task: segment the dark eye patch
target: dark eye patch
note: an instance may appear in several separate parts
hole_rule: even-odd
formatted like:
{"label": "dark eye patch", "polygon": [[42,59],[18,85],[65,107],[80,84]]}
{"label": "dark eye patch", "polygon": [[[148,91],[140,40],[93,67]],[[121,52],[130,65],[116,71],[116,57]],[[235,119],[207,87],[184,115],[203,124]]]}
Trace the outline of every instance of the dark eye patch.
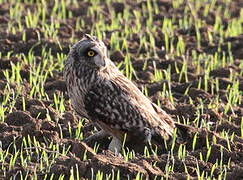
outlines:
{"label": "dark eye patch", "polygon": [[76,51],[79,55],[80,56],[85,56],[90,49],[91,51],[91,48],[95,46],[95,43],[93,43],[89,41],[85,40],[87,41],[84,41],[81,43],[76,47]]}

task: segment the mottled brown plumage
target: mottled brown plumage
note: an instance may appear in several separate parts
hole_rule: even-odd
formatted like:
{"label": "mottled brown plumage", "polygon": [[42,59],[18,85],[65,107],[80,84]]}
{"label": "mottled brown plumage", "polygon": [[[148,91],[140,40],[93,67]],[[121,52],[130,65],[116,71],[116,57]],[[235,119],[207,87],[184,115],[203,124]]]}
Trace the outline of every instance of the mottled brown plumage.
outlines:
{"label": "mottled brown plumage", "polygon": [[[65,64],[64,75],[66,81],[68,93],[73,107],[79,115],[90,120],[102,128],[106,132],[121,142],[123,139],[125,132],[127,135],[127,139],[133,139],[145,141],[149,141],[154,138],[158,140],[159,138],[166,139],[171,135],[174,128],[175,127],[174,122],[168,114],[156,105],[151,102],[132,82],[123,75],[108,57],[107,49],[102,41],[93,36],[85,35],[83,39],[75,44],[71,49]],[[115,147],[119,150],[120,147]]]}

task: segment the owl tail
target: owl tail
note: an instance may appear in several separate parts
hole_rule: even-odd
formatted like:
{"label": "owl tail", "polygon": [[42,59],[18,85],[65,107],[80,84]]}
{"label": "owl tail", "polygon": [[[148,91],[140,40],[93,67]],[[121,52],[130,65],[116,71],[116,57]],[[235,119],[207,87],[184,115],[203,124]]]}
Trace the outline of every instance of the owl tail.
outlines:
{"label": "owl tail", "polygon": [[[162,147],[162,151],[166,151],[165,152],[171,149],[171,147],[174,143],[177,144],[184,144],[187,140],[189,132],[191,128],[190,126],[185,125],[178,123],[175,122],[175,128],[173,128],[173,130],[172,134],[170,134],[165,131],[161,131],[161,129],[155,129],[154,133],[151,140],[152,144],[154,144],[159,147]],[[170,130],[169,132],[171,132]]]}
{"label": "owl tail", "polygon": [[172,138],[172,135],[163,130],[159,129],[155,129],[153,136],[152,134],[151,144],[155,145],[156,146],[160,149],[163,151],[161,152],[165,152],[169,149],[169,145]]}

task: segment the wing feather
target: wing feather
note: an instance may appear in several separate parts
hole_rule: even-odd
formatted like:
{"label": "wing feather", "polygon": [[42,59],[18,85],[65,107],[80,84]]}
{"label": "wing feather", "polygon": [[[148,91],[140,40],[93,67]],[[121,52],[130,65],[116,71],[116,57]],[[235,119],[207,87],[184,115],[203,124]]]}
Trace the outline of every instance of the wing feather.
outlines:
{"label": "wing feather", "polygon": [[146,127],[150,128],[162,137],[166,138],[171,135],[174,128],[174,123],[172,119],[169,115],[156,105],[151,102],[138,88],[117,69],[112,62],[109,67],[103,70],[100,75],[103,79],[102,83],[97,84],[91,87],[89,91],[86,95],[84,103],[89,116],[93,121],[99,121],[101,126],[107,126],[106,129],[112,134],[116,133],[120,135],[126,133],[135,133],[141,131]]}

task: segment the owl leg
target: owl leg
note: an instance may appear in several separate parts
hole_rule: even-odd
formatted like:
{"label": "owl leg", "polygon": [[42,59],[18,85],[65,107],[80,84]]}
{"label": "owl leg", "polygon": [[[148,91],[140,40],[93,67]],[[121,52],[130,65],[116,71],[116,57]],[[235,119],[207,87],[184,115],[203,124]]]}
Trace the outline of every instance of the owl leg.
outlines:
{"label": "owl leg", "polygon": [[151,144],[152,134],[151,130],[149,128],[145,127],[144,129],[144,133],[145,139],[144,138],[145,143]]}
{"label": "owl leg", "polygon": [[118,155],[121,150],[122,146],[122,144],[121,140],[120,140],[117,138],[113,136],[112,139],[111,143],[109,144],[109,148],[108,149],[113,152],[117,155]]}
{"label": "owl leg", "polygon": [[84,141],[85,142],[87,143],[92,141],[96,141],[100,139],[102,139],[109,136],[108,133],[107,133],[103,130],[102,130],[98,131],[98,132],[94,134],[89,136],[90,137],[85,138]]}

